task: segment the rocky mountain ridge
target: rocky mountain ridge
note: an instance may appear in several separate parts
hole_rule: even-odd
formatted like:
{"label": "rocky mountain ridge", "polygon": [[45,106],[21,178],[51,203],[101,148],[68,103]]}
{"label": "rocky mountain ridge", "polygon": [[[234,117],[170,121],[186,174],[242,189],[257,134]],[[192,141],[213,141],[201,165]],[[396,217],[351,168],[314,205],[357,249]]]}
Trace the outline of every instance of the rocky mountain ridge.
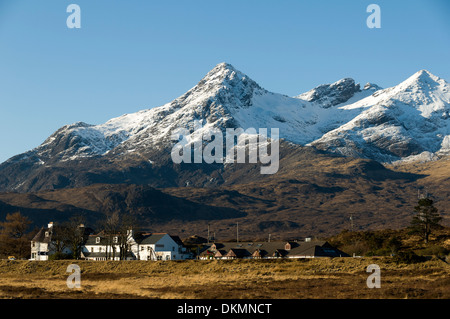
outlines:
{"label": "rocky mountain ridge", "polygon": [[[177,129],[184,129],[193,132],[196,123],[200,123],[199,133],[204,134],[218,129],[224,132],[228,128],[278,128],[283,143],[312,147],[342,156],[365,158],[387,163],[418,157],[424,159],[448,155],[450,148],[450,87],[447,82],[424,70],[418,72],[397,86],[385,89],[369,82],[362,88],[353,79],[345,78],[334,83],[319,86],[295,97],[271,92],[261,87],[253,80],[227,63],[219,63],[196,86],[178,98],[165,105],[118,117],[98,126],[80,122],[62,127],[35,149],[13,157],[0,165],[0,191],[37,191],[45,189],[86,186],[95,183],[121,183],[149,184],[156,187],[183,186],[213,186],[231,182],[225,177],[233,175],[226,172],[231,166],[203,164],[197,165],[176,165],[171,161],[170,152],[175,143],[172,136]],[[196,139],[192,134],[186,139],[193,143]]]}

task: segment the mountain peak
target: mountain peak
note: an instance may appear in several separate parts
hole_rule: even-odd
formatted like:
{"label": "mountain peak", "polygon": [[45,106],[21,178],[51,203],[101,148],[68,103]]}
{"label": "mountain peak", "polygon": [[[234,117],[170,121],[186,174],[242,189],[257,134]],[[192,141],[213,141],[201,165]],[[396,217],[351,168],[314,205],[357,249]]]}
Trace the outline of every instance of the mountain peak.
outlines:
{"label": "mountain peak", "polygon": [[244,81],[249,80],[254,83],[248,76],[234,68],[230,63],[223,62],[216,65],[213,69],[209,71],[206,75],[200,82],[211,82],[214,84],[223,84],[227,82],[240,81]]}
{"label": "mountain peak", "polygon": [[349,100],[355,93],[360,91],[360,85],[355,83],[355,81],[351,78],[343,78],[331,84],[326,84],[320,85],[309,91],[299,95],[295,97],[309,102],[313,102],[321,105],[322,107],[327,108],[343,103]]}
{"label": "mountain peak", "polygon": [[422,87],[424,85],[435,85],[442,81],[439,77],[434,75],[430,72],[424,69],[421,70],[415,73],[403,82],[405,84],[409,86],[413,85]]}
{"label": "mountain peak", "polygon": [[236,71],[236,69],[230,64],[226,62],[222,62],[218,64],[212,69],[214,70],[216,69],[221,70],[229,70]]}
{"label": "mountain peak", "polygon": [[413,75],[414,76],[419,77],[417,78],[422,78],[422,79],[424,78],[437,77],[432,74],[432,73],[425,69],[421,69],[423,70],[420,70]]}
{"label": "mountain peak", "polygon": [[195,104],[200,104],[211,99],[215,100],[219,104],[223,104],[228,100],[228,104],[235,105],[241,104],[242,101],[247,106],[251,104],[251,98],[255,92],[268,92],[261,88],[258,84],[245,74],[234,68],[231,64],[224,62],[218,64],[203,77],[198,83],[198,84],[181,97],[178,102],[188,103],[196,101]]}

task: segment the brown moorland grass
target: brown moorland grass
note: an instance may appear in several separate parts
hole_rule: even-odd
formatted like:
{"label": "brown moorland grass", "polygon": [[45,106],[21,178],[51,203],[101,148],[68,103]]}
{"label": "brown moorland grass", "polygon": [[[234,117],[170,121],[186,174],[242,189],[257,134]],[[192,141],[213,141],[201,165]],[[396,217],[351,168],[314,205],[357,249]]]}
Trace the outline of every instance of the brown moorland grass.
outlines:
{"label": "brown moorland grass", "polygon": [[[450,265],[436,258],[417,264],[395,264],[390,257],[375,258],[326,258],[287,260],[221,260],[159,261],[155,262],[139,261],[48,261],[44,262],[26,261],[0,261],[0,298],[48,299],[141,298],[166,299],[334,299],[378,299],[383,298],[446,299],[450,298]],[[68,264],[78,264],[81,269],[81,288],[68,289],[66,282],[69,275],[66,271]],[[365,271],[370,264],[378,264],[381,269],[381,288],[369,289],[366,284],[367,277],[371,274]]]}

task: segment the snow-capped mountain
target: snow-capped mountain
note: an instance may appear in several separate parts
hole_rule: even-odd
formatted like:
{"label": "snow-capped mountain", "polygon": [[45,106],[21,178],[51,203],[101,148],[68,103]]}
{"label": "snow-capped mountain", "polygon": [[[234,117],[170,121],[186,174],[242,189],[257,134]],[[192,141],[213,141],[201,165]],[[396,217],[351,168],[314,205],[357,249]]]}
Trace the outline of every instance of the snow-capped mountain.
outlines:
{"label": "snow-capped mountain", "polygon": [[295,97],[310,102],[324,108],[329,108],[340,104],[347,103],[361,99],[370,95],[381,88],[376,85],[369,83],[365,85],[363,90],[360,89],[360,85],[355,83],[354,79],[348,78],[344,78],[334,83],[321,85],[309,91]]}
{"label": "snow-capped mountain", "polygon": [[[146,153],[149,148],[170,143],[171,134],[175,129],[183,128],[193,130],[195,120],[200,122],[204,131],[214,128],[224,129],[229,128],[279,128],[281,137],[296,144],[306,144],[319,138],[326,132],[347,122],[360,113],[357,109],[345,110],[335,106],[344,101],[356,101],[373,93],[371,87],[361,91],[352,79],[344,79],[328,86],[326,90],[313,89],[309,95],[315,98],[292,97],[270,92],[262,88],[254,81],[228,64],[221,63],[211,70],[196,86],[180,97],[165,105],[112,119],[101,125],[91,125],[81,122],[65,126],[54,133],[41,145],[27,154],[34,156],[39,163],[76,160],[80,158],[111,154],[121,155],[139,152]],[[318,101],[328,101],[323,107]],[[351,89],[344,89],[347,85]]]}
{"label": "snow-capped mountain", "polygon": [[320,149],[345,155],[369,158],[388,162],[421,154],[447,154],[450,149],[450,96],[448,83],[426,71],[420,71],[395,87],[384,89],[368,82],[362,89],[353,79],[345,78],[331,84],[321,85],[307,92],[294,97],[271,92],[261,87],[253,80],[227,63],[219,63],[195,86],[186,93],[165,105],[118,117],[99,125],[92,125],[81,122],[62,127],[35,149],[12,158],[0,165],[0,189],[17,190],[43,187],[42,178],[49,178],[49,172],[61,172],[52,183],[65,186],[76,174],[74,167],[82,167],[85,173],[80,179],[98,181],[97,175],[100,166],[119,180],[123,170],[132,164],[123,165],[124,161],[134,160],[149,178],[159,178],[153,175],[153,166],[162,163],[161,157],[165,158],[165,164],[173,146],[172,133],[181,128],[192,131],[200,122],[202,133],[212,129],[241,128],[279,128],[280,138],[295,144],[310,145]]}
{"label": "snow-capped mountain", "polygon": [[450,86],[446,81],[425,70],[421,70],[410,77],[399,85],[376,92],[370,96],[359,101],[342,107],[345,110],[359,109],[363,111],[347,123],[325,134],[319,139],[311,143],[315,147],[349,156],[371,158],[383,162],[390,162],[413,157],[428,158],[434,154],[439,155],[449,154],[450,148]]}

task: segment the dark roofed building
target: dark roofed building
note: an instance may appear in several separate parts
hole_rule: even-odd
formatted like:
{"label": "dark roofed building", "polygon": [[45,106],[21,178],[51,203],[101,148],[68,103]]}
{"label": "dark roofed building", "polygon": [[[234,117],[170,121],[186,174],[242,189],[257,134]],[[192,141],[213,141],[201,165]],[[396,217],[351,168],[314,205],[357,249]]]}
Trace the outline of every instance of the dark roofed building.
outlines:
{"label": "dark roofed building", "polygon": [[332,246],[327,241],[289,242],[235,242],[213,243],[206,246],[200,255],[201,259],[217,258],[221,259],[234,258],[305,258],[328,257],[349,257],[349,255]]}
{"label": "dark roofed building", "polygon": [[[65,233],[67,229],[66,226],[57,224],[50,222],[46,227],[42,227],[36,234],[31,241],[31,260],[48,260],[49,256],[57,252],[67,254],[72,254],[72,252],[68,246],[64,244]],[[89,234],[94,231],[90,228],[86,228],[83,224],[79,224],[78,229],[82,231],[83,241],[87,238]]]}
{"label": "dark roofed building", "polygon": [[49,253],[51,249],[50,245],[53,225],[54,224],[49,222],[48,227],[42,227],[33,238],[31,241],[31,260],[48,260]]}
{"label": "dark roofed building", "polygon": [[242,248],[231,248],[225,255],[224,257],[227,258],[247,258],[251,257],[251,256],[250,252],[246,249]]}

